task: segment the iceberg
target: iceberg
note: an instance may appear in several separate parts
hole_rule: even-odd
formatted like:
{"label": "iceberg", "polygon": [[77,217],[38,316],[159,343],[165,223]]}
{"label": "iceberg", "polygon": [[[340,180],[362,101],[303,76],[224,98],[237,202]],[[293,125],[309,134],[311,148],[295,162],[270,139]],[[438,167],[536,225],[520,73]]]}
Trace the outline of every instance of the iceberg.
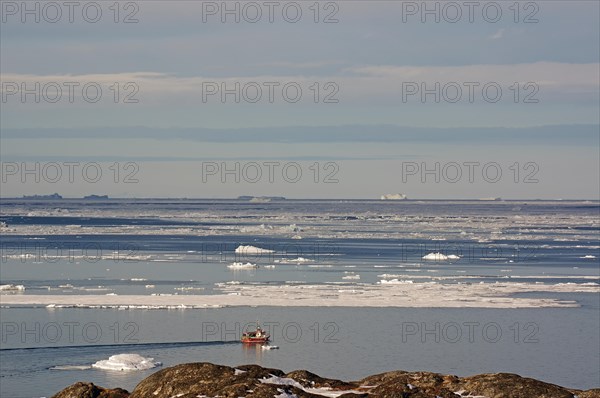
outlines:
{"label": "iceberg", "polygon": [[381,200],[406,200],[407,198],[408,197],[404,194],[398,193],[394,194],[385,194],[380,197]]}
{"label": "iceberg", "polygon": [[449,256],[447,256],[441,253],[437,252],[435,253],[430,253],[422,257],[422,259],[428,260],[441,261],[448,260],[449,258]]}
{"label": "iceberg", "polygon": [[254,269],[258,268],[258,265],[257,264],[253,264],[249,262],[245,263],[239,262],[234,262],[226,267],[233,269]]}
{"label": "iceberg", "polygon": [[443,253],[436,252],[434,253],[430,253],[422,257],[422,259],[429,260],[437,261],[456,260],[460,259],[461,257],[457,255],[452,254],[448,255],[444,255]]}
{"label": "iceberg", "polygon": [[301,263],[305,263],[314,262],[314,260],[305,258],[303,257],[298,257],[294,259],[287,259],[275,260],[275,262],[284,263],[297,263],[297,264]]}
{"label": "iceberg", "polygon": [[249,245],[240,245],[235,249],[235,253],[248,254],[256,254],[269,253],[273,253],[274,251],[275,250],[265,249]]}
{"label": "iceberg", "polygon": [[5,285],[0,285],[0,291],[5,292],[21,292],[25,290],[25,286],[23,285],[3,284]]}
{"label": "iceberg", "polygon": [[393,285],[402,284],[412,284],[414,283],[413,280],[400,280],[395,278],[395,279],[388,280],[384,279],[379,282],[379,284],[389,284]]}
{"label": "iceberg", "polygon": [[271,199],[267,197],[254,197],[248,202],[253,203],[267,203],[271,202]]}
{"label": "iceberg", "polygon": [[110,356],[108,360],[100,360],[93,364],[91,367],[106,370],[116,370],[120,371],[143,370],[151,369],[162,365],[162,363],[154,361],[154,358],[146,358],[137,354],[119,354],[117,355]]}

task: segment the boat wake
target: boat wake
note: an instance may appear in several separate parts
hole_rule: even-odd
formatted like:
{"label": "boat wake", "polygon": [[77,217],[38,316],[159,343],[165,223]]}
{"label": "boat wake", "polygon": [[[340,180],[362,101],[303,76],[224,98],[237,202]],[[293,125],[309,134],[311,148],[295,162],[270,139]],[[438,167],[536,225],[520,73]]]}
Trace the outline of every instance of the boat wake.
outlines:
{"label": "boat wake", "polygon": [[165,349],[186,347],[199,346],[213,346],[233,344],[239,344],[239,340],[234,340],[232,341],[206,341],[184,342],[159,342],[137,343],[104,344],[74,345],[29,347],[13,348],[4,348],[0,349],[0,352],[8,352],[40,350],[46,350],[50,351],[59,350],[78,350],[86,348],[96,348],[100,349],[115,348],[132,348],[155,349]]}

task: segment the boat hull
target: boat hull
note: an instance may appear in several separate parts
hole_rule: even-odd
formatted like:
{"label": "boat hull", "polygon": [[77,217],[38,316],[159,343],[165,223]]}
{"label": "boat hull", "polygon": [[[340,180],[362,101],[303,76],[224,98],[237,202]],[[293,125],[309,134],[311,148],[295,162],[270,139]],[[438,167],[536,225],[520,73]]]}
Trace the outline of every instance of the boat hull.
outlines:
{"label": "boat hull", "polygon": [[247,338],[242,338],[241,341],[243,343],[253,344],[254,343],[265,343],[269,341],[269,337],[257,337],[253,338],[249,337]]}

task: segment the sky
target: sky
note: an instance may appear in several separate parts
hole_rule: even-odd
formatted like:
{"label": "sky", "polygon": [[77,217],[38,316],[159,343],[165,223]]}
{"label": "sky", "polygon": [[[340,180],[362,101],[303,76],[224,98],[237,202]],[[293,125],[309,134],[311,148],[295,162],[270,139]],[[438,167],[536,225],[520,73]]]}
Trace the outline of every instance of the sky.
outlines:
{"label": "sky", "polygon": [[106,193],[112,197],[191,197],[214,198],[271,195],[293,198],[351,198],[376,199],[387,193],[403,193],[414,199],[459,199],[496,197],[520,199],[600,199],[600,3],[596,1],[318,1],[102,1],[62,2],[1,0],[0,5],[0,158],[2,164],[1,197],[56,193],[69,197]]}

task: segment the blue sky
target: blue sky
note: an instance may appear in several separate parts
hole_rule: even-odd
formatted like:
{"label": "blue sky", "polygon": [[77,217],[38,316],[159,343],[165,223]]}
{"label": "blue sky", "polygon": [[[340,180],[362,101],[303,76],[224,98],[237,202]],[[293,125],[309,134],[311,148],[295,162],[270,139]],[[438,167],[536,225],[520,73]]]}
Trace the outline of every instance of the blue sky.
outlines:
{"label": "blue sky", "polygon": [[[246,194],[326,198],[376,198],[385,193],[402,192],[413,198],[599,198],[600,8],[598,1],[551,1],[523,2],[476,2],[471,15],[462,2],[426,2],[428,9],[439,8],[439,23],[433,14],[422,14],[424,2],[360,1],[319,2],[317,17],[313,1],[276,2],[271,24],[264,2],[226,2],[247,11],[236,24],[233,15],[221,15],[221,2],[181,1],[121,2],[118,17],[111,2],[99,2],[103,14],[95,24],[86,21],[80,9],[75,9],[72,24],[64,7],[57,23],[45,21],[56,16],[50,8],[37,23],[20,9],[21,2],[2,2],[0,76],[2,81],[1,138],[0,154],[3,162],[2,196],[58,192],[70,197],[103,192],[113,196],[228,197]],[[250,162],[297,162],[306,177],[292,184],[281,176],[268,180],[203,179],[203,168],[210,162],[241,169]],[[49,166],[49,162],[99,163],[106,175],[97,182],[22,178],[21,169]],[[459,163],[498,164],[504,176],[494,183],[481,176],[470,181],[464,176],[453,183],[446,172]],[[136,163],[138,182],[126,184],[108,177],[113,163]],[[403,176],[408,164],[437,172],[425,179]],[[93,104],[81,96],[83,85],[101,86],[102,94]],[[525,165],[537,164],[537,182],[522,182]],[[327,163],[335,163],[337,182],[322,182]],[[36,104],[33,93],[22,98],[20,88],[36,89],[38,83],[41,100]],[[255,16],[257,4],[263,16],[254,24],[244,20]],[[241,99],[236,104],[233,93],[221,97],[223,88],[236,91]],[[292,24],[288,20],[298,8],[303,14]],[[127,14],[137,23],[122,23]],[[75,88],[69,102],[68,84]],[[315,167],[322,170],[315,183]],[[57,99],[56,86],[63,95]]]}

